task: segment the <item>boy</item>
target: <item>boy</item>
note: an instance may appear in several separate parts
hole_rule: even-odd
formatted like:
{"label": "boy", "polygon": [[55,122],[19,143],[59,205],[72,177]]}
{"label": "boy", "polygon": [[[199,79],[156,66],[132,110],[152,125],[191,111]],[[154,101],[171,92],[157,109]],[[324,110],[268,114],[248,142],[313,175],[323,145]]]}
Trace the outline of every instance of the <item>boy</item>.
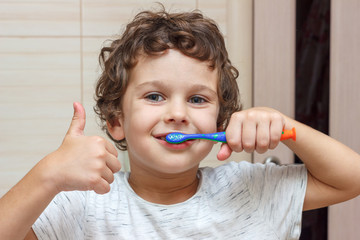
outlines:
{"label": "boy", "polygon": [[[45,157],[15,186],[0,200],[0,239],[69,239],[268,239],[299,239],[300,233],[301,211],[326,206],[353,198],[360,193],[360,156],[342,144],[272,109],[266,108],[256,108],[240,111],[236,81],[238,74],[228,58],[223,39],[214,22],[196,12],[173,14],[160,11],[139,13],[128,26],[122,37],[103,49],[100,56],[104,69],[96,88],[96,110],[103,122],[103,127],[119,149],[128,150],[132,173],[117,173],[120,169],[116,150],[112,144],[97,136],[89,137],[83,135],[85,124],[85,111],[79,103],[74,103],[74,116],[69,129],[60,148]],[[215,169],[209,168],[199,169],[199,163],[210,151],[214,142],[194,139],[174,146],[163,139],[169,132],[208,133],[226,129],[227,143],[222,145],[218,155],[219,160],[227,159],[232,151],[261,152],[275,148],[280,140],[282,129],[297,128],[297,141],[288,140],[283,142],[300,157],[305,165],[283,166],[252,164],[246,162],[226,164]]]}

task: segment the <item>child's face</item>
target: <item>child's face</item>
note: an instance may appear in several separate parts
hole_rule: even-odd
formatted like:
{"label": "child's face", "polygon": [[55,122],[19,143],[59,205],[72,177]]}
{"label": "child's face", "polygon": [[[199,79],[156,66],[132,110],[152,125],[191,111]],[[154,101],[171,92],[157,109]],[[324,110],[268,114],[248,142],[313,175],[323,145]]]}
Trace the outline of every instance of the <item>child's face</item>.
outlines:
{"label": "child's face", "polygon": [[216,122],[219,110],[219,104],[217,92],[217,71],[209,68],[207,63],[188,57],[175,50],[170,50],[159,56],[140,57],[139,61],[130,74],[130,81],[123,99],[123,114],[119,121],[120,125],[110,130],[114,138],[126,137],[132,171],[137,167],[168,173],[181,173],[198,167],[199,162],[209,153],[214,143],[212,141],[194,140],[175,145],[167,143],[164,138],[167,134],[172,132],[195,133],[208,133],[217,131]]}

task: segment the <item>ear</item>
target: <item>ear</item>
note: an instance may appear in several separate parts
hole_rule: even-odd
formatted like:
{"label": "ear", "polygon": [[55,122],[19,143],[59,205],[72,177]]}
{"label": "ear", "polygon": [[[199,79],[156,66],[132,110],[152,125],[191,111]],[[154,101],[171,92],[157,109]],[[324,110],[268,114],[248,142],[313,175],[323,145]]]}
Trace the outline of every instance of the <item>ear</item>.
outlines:
{"label": "ear", "polygon": [[114,140],[121,140],[125,138],[125,135],[122,121],[119,118],[115,118],[111,120],[106,122],[108,130],[109,133]]}

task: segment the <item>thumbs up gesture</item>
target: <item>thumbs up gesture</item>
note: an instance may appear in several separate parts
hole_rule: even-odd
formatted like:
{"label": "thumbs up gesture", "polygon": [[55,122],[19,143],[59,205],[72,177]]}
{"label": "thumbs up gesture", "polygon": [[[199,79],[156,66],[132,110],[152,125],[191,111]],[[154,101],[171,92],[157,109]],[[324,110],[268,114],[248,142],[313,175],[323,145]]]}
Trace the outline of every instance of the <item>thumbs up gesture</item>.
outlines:
{"label": "thumbs up gesture", "polygon": [[110,185],[114,180],[113,174],[120,170],[121,166],[117,156],[117,152],[115,148],[110,142],[103,138],[98,136],[85,136],[84,131],[86,120],[85,110],[80,103],[74,103],[74,114],[69,128],[60,147],[54,152],[44,158],[48,177],[54,185],[58,192],[64,191],[81,190],[93,190],[97,193],[102,194],[106,193],[110,191]]}

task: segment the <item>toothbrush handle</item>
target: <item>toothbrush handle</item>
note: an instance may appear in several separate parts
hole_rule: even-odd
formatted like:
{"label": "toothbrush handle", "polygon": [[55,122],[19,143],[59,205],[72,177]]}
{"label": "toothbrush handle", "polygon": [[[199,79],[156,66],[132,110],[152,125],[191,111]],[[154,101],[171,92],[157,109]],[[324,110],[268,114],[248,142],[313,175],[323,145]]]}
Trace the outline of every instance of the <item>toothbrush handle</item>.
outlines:
{"label": "toothbrush handle", "polygon": [[226,142],[226,139],[225,132],[215,132],[217,133],[200,134],[190,134],[186,136],[186,139],[203,139],[210,140],[218,142]]}
{"label": "toothbrush handle", "polygon": [[204,134],[206,139],[219,142],[223,142],[226,143],[226,137],[225,132],[215,132],[217,133]]}
{"label": "toothbrush handle", "polygon": [[281,136],[280,140],[293,139],[295,142],[296,140],[296,132],[295,128],[290,129],[292,130],[286,130],[284,129]]}
{"label": "toothbrush handle", "polygon": [[[199,134],[201,135],[199,138],[215,141],[219,142],[223,142],[226,143],[226,137],[225,132],[217,132],[215,133],[203,134]],[[282,141],[284,140],[291,139],[294,141],[296,141],[296,132],[295,128],[290,129],[292,130],[288,130],[284,129],[281,136],[280,140]]]}

